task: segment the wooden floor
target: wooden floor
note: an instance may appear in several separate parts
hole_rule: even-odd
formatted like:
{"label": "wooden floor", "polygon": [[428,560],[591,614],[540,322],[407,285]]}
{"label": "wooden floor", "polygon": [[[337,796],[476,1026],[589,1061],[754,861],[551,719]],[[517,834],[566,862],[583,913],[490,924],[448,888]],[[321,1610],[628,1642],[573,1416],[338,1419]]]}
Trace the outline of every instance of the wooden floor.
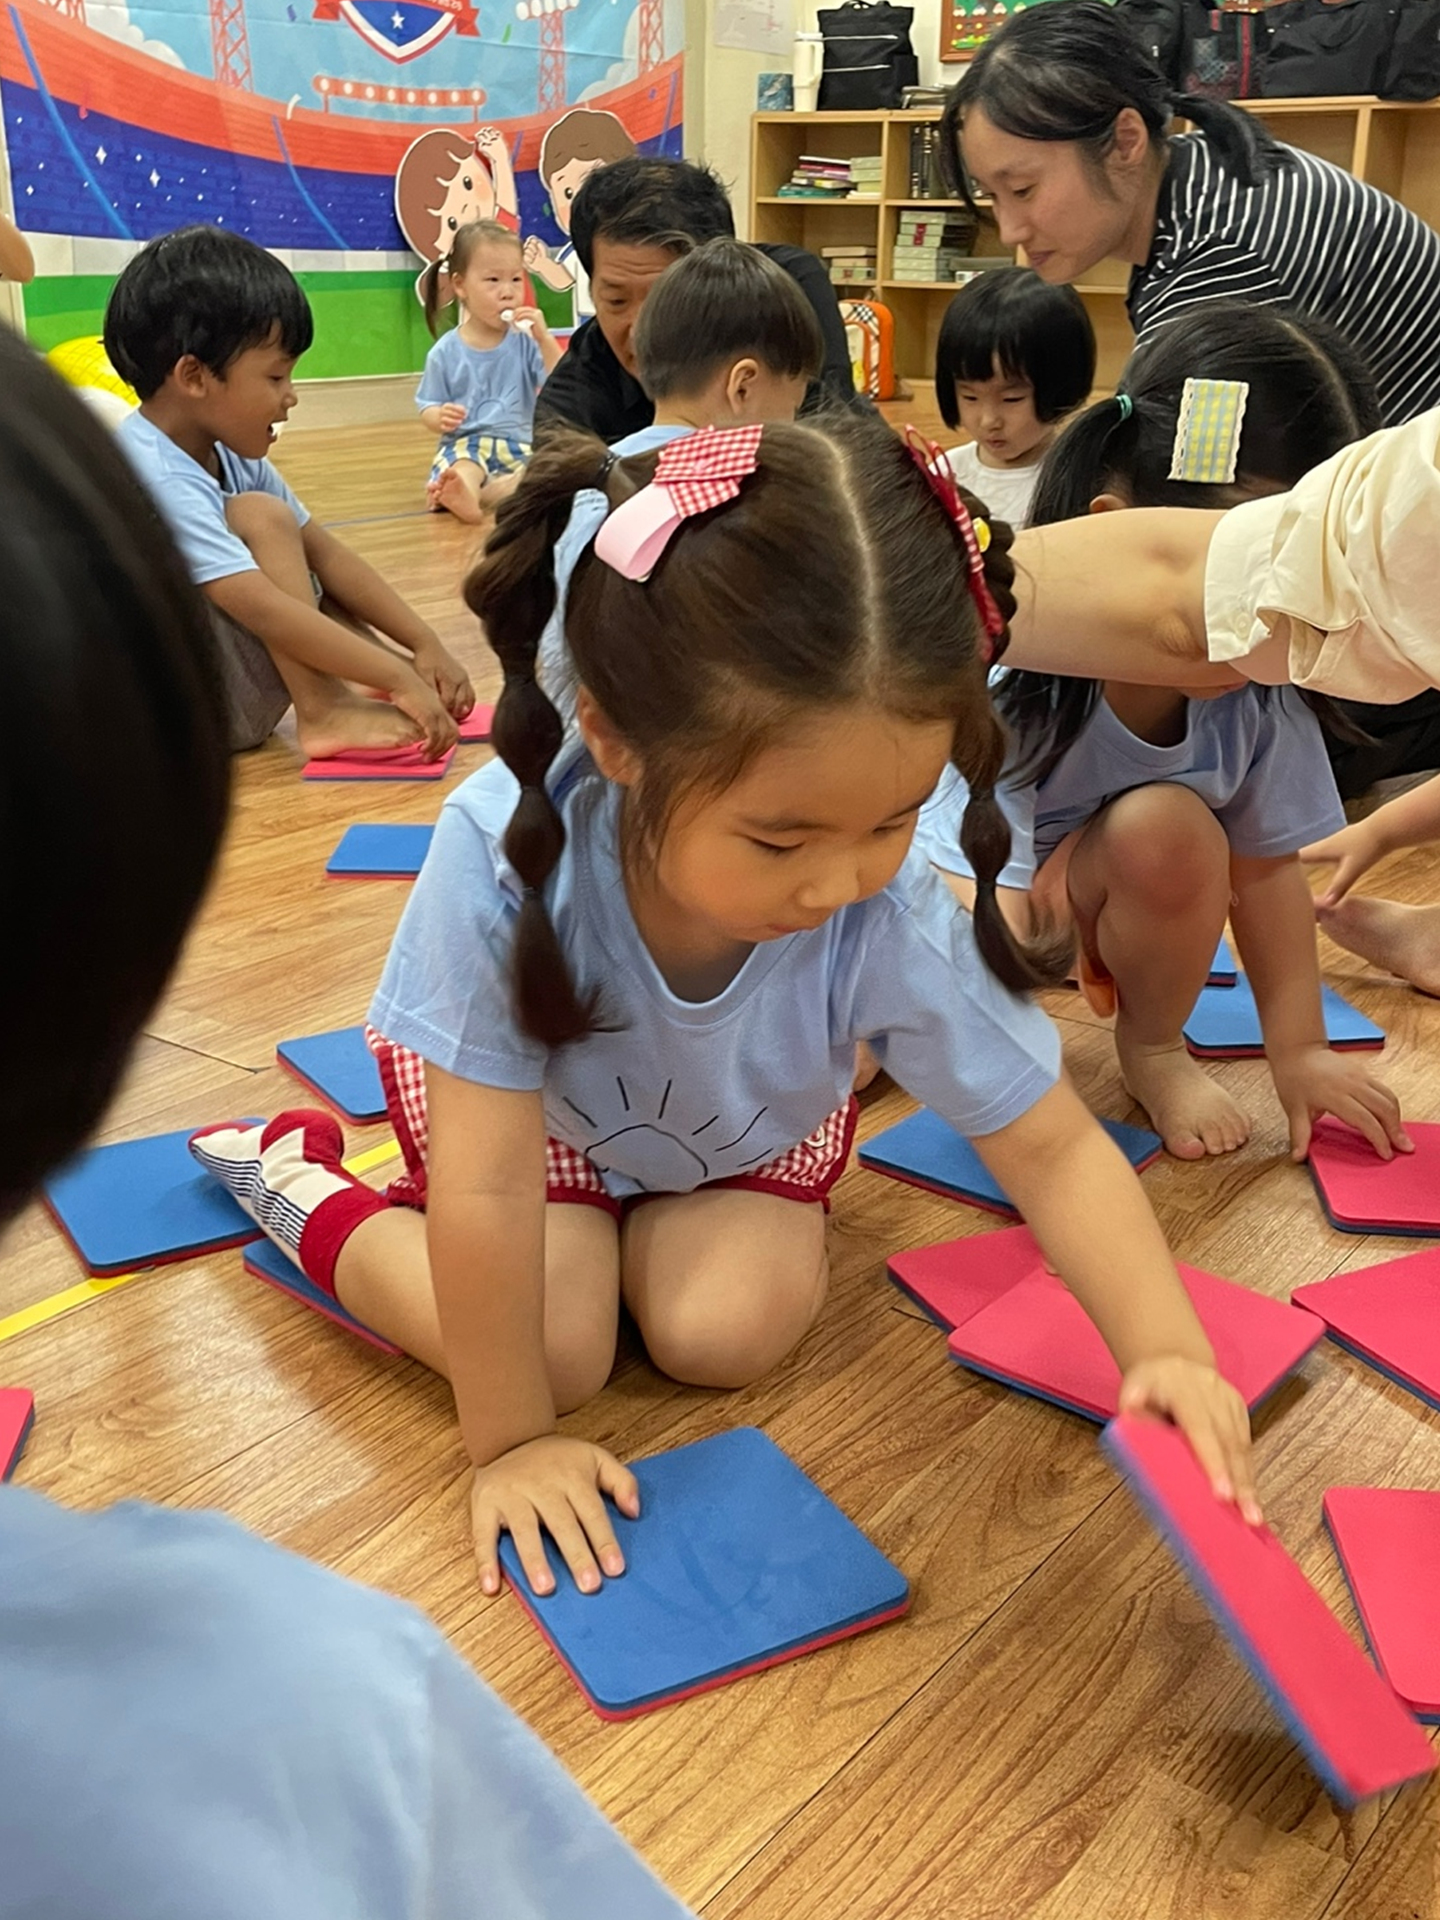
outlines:
{"label": "wooden floor", "polygon": [[[274,1540],[419,1603],[552,1746],[679,1895],[717,1920],[1350,1920],[1440,1914],[1440,1784],[1423,1785],[1344,1817],[1336,1812],[1118,1484],[1087,1423],[977,1380],[948,1363],[942,1337],[886,1283],[886,1254],[994,1223],[875,1175],[852,1169],[835,1194],[832,1296],[819,1326],[771,1380],[727,1398],[661,1379],[632,1347],[603,1396],[568,1423],[629,1458],[747,1421],[764,1426],[907,1573],[915,1595],[908,1620],[622,1727],[594,1719],[510,1596],[481,1600],[469,1552],[464,1463],[445,1388],[413,1363],[383,1358],[243,1274],[235,1252],[158,1270],[0,1342],[0,1381],[32,1386],[40,1412],[20,1480],[82,1507],[130,1496],[227,1511]],[[213,896],[102,1135],[107,1140],[280,1109],[298,1090],[272,1063],[276,1040],[361,1019],[405,895],[401,884],[326,882],[323,861],[352,818],[425,821],[488,750],[462,749],[443,788],[306,786],[281,739],[240,761],[233,830]],[[1440,1488],[1440,1417],[1327,1343],[1258,1422],[1257,1449],[1268,1515],[1343,1621],[1357,1625],[1319,1519],[1322,1492],[1336,1482]],[[1144,1183],[1178,1254],[1270,1294],[1407,1249],[1328,1230],[1304,1172],[1287,1163],[1280,1116],[1259,1063],[1217,1067],[1259,1122],[1246,1151],[1203,1168],[1162,1163]],[[495,675],[454,595],[469,535],[416,509],[429,453],[420,434],[397,427],[289,435],[281,461],[305,499],[426,609],[493,698]],[[1326,975],[1389,1030],[1384,1062],[1414,1118],[1440,1118],[1440,1006],[1328,949]],[[74,1286],[81,1274],[52,1225],[32,1210],[0,1257],[0,1319]],[[1052,996],[1073,1073],[1098,1114],[1132,1119],[1107,1038],[1070,997]],[[1413,854],[1381,870],[1373,886],[1415,900],[1435,895],[1436,861]],[[909,1105],[893,1090],[867,1104],[862,1133],[893,1122]],[[388,1138],[377,1127],[352,1134],[357,1149]]]}

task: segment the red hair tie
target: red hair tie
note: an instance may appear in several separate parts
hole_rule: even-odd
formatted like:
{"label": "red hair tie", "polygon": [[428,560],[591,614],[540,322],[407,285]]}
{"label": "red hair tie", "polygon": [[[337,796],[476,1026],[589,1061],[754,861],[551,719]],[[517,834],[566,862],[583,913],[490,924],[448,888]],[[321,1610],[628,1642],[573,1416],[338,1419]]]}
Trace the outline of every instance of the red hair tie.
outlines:
{"label": "red hair tie", "polygon": [[987,665],[994,656],[995,644],[1005,632],[1005,621],[986,580],[983,554],[990,544],[990,529],[986,521],[973,519],[965,504],[949,464],[939,446],[908,425],[903,432],[906,448],[961,537],[968,558],[968,586],[986,635],[981,654]]}

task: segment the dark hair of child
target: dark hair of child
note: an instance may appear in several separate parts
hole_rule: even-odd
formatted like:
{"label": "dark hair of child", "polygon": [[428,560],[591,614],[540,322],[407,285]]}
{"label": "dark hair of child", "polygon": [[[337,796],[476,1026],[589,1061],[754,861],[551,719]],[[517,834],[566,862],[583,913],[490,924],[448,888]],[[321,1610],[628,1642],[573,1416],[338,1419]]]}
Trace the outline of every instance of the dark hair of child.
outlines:
{"label": "dark hair of child", "polygon": [[221,378],[243,351],[272,343],[297,360],[313,343],[313,321],[308,299],[291,271],[264,248],[238,234],[210,226],[190,226],[151,241],[125,266],[112,289],[104,321],[104,346],[113,367],[145,401],[156,394],[179,361],[189,355]]}
{"label": "dark hair of child", "polygon": [[0,892],[19,918],[7,943],[6,997],[13,1011],[0,1086],[0,1223],[12,1216],[45,1174],[83,1144],[113,1096],[133,1040],[161,991],[206,883],[226,817],[230,772],[226,708],[211,654],[209,615],[177,552],[111,434],[19,336],[0,327],[0,557],[8,608],[0,633],[0,670],[15,712],[24,716],[0,760]]}
{"label": "dark hair of child", "polygon": [[[820,422],[766,425],[756,470],[732,504],[685,520],[645,583],[631,582],[588,550],[570,578],[564,628],[578,678],[643,765],[643,779],[626,789],[622,831],[626,862],[651,860],[679,802],[723,791],[805,714],[862,702],[904,720],[953,722],[952,759],[971,789],[960,840],[977,878],[975,938],[989,969],[1012,991],[1056,982],[1069,960],[1052,942],[1025,946],[1012,935],[996,900],[996,878],[1009,854],[1009,829],[993,795],[1006,745],[991,708],[965,549],[944,509],[898,437],[879,420],[838,413]],[[564,848],[564,829],[544,782],[562,742],[561,719],[535,677],[537,644],[556,601],[552,554],[579,491],[601,487],[615,507],[654,477],[658,453],[611,462],[602,441],[570,432],[544,443],[497,517],[497,527],[464,590],[505,670],[492,738],[522,788],[504,847],[525,888],[512,963],[516,1016],[523,1031],[553,1048],[581,1039],[597,1026],[598,992],[573,981],[544,904],[543,889]],[[996,524],[985,558],[987,580],[1003,614],[1014,612],[1009,530]]]}
{"label": "dark hair of child", "polygon": [[[1126,368],[1116,397],[1096,403],[1068,424],[1046,457],[1031,508],[1032,527],[1083,516],[1098,497],[1111,493],[1132,507],[1170,506],[1225,510],[1250,497],[1289,489],[1311,468],[1381,425],[1371,375],[1351,341],[1329,323],[1277,307],[1214,301],[1191,309],[1137,348]],[[995,704],[1018,736],[1028,778],[1043,780],[1073,743],[1101,698],[1102,682],[1014,671],[1001,677]],[[1168,478],[1186,378],[1234,379],[1249,383],[1234,482],[1229,484],[1188,483]],[[1358,730],[1322,696],[1304,696],[1330,730],[1355,739]]]}
{"label": "dark hair of child", "polygon": [[522,262],[523,256],[520,238],[513,230],[496,220],[480,219],[462,224],[455,232],[449,251],[427,266],[420,277],[420,283],[424,315],[432,337],[438,337],[441,276],[452,280],[455,275],[467,272],[475,254],[484,247],[504,248]]}
{"label": "dark hair of child", "polygon": [[774,375],[815,378],[823,358],[823,343],[814,311],[790,276],[751,246],[729,237],[716,237],[680,259],[659,277],[636,322],[634,344],[641,385],[652,400],[702,391],[717,374],[748,355]]}
{"label": "dark hair of child", "polygon": [[594,274],[594,242],[600,237],[618,245],[641,245],[682,250],[720,236],[734,237],[733,214],[725,187],[713,169],[682,159],[638,155],[617,160],[596,170],[583,183],[571,209],[570,239],[587,274]]}
{"label": "dark hair of child", "polygon": [[1033,385],[1035,417],[1049,424],[1083,404],[1095,383],[1096,346],[1093,328],[1083,301],[1072,287],[1048,285],[1030,268],[1013,267],[982,272],[955,295],[943,316],[936,349],[935,393],[942,418],[952,430],[961,424],[956,385],[988,381],[997,374]]}
{"label": "dark hair of child", "polygon": [[1289,154],[1257,118],[1224,101],[1175,91],[1126,19],[1104,0],[1052,0],[1052,4],[1021,9],[976,53],[948,98],[941,119],[940,156],[950,186],[980,212],[960,159],[960,139],[967,111],[978,107],[998,130],[1025,140],[1074,143],[1098,187],[1108,195],[1111,191],[1104,164],[1113,147],[1117,117],[1127,107],[1140,115],[1156,157],[1163,161],[1171,119],[1186,118],[1204,134],[1223,165],[1245,186],[1252,186],[1277,166],[1289,164]]}

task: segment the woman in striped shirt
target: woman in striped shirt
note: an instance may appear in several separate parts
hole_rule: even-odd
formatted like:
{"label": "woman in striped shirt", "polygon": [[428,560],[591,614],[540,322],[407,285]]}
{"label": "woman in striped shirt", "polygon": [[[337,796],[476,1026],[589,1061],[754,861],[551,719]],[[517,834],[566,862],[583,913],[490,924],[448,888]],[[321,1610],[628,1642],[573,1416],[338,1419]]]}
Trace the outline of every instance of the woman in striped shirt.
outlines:
{"label": "woman in striped shirt", "polygon": [[[1122,18],[1100,0],[1056,0],[1018,12],[976,56],[946,105],[941,147],[961,192],[989,194],[1003,242],[1024,249],[1030,265],[1048,282],[1073,284],[1107,257],[1132,264],[1127,306],[1139,340],[1195,306],[1221,298],[1291,305],[1347,333],[1370,366],[1384,423],[1399,425],[1440,403],[1440,236],[1396,200],[1331,164],[1276,142],[1257,119],[1225,103],[1175,93]],[[1351,717],[1373,738],[1363,746],[1330,744],[1338,782],[1347,799],[1381,778],[1440,765],[1440,694],[1393,709],[1351,708]],[[1177,114],[1197,129],[1177,137],[1166,130]]]}
{"label": "woman in striped shirt", "polygon": [[[942,144],[964,193],[978,188],[991,196],[1003,242],[1024,249],[1030,263],[1046,281],[1073,284],[1106,257],[1131,262],[1128,310],[1139,339],[1195,304],[1218,298],[1290,304],[1346,332],[1371,364],[1385,424],[1399,424],[1440,402],[1440,236],[1395,200],[1326,161],[1277,143],[1258,120],[1225,103],[1175,93],[1122,19],[1098,0],[1061,1],[1020,11],[976,56],[946,105]],[[1175,114],[1194,122],[1196,132],[1175,136],[1166,132]]]}

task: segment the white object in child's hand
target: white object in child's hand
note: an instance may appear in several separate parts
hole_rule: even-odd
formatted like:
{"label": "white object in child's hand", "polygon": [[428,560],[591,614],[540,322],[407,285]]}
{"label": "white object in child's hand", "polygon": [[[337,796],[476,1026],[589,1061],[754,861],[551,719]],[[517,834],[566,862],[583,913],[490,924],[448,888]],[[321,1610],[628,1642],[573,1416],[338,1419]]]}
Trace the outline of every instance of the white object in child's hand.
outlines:
{"label": "white object in child's hand", "polygon": [[505,324],[528,335],[533,335],[533,322],[528,319],[516,320],[513,309],[502,310],[501,319]]}

